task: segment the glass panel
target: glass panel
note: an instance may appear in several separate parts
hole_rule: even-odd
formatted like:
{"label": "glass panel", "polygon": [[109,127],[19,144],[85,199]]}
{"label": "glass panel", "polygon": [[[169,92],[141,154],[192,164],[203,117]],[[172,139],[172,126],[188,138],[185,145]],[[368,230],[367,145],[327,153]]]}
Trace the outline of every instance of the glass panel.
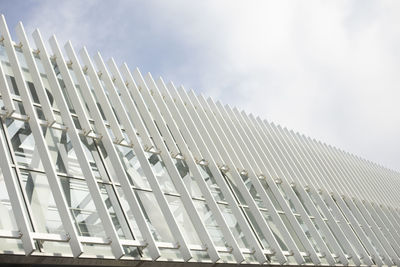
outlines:
{"label": "glass panel", "polygon": [[156,176],[159,183],[162,191],[166,193],[170,193],[177,194],[177,192],[169,174],[162,159],[161,158],[158,154],[150,153],[145,152],[151,165],[153,171]]}
{"label": "glass panel", "polygon": [[225,252],[219,252],[219,253],[221,260],[222,261],[226,263],[237,263],[233,255],[231,254],[233,253]]}
{"label": "glass panel", "polygon": [[[282,211],[282,208],[278,201],[274,195],[271,189],[268,184],[264,179],[260,179],[260,181],[264,188],[269,198],[274,206],[276,210],[281,211]],[[268,179],[267,177],[266,179]]]}
{"label": "glass panel", "polygon": [[159,248],[161,256],[159,260],[170,261],[182,261],[183,259],[181,255],[179,250],[177,249],[173,249]]}
{"label": "glass panel", "polygon": [[295,187],[292,187],[293,190],[301,203],[305,210],[309,216],[312,216],[305,203],[302,197],[298,191]]}
{"label": "glass panel", "polygon": [[249,263],[253,263],[258,264],[258,262],[254,256],[250,254],[244,254],[245,260],[245,262]]}
{"label": "glass panel", "polygon": [[[321,208],[318,204],[317,201],[311,191],[309,191],[308,194],[310,197],[313,203],[317,209],[319,213],[323,219],[326,219],[326,217],[323,212]],[[320,196],[315,196],[318,197]]]}
{"label": "glass panel", "polygon": [[213,196],[216,201],[223,201],[225,200],[224,196],[221,191],[215,179],[210,170],[207,166],[201,165],[199,165],[199,169],[203,178],[207,184]]}
{"label": "glass panel", "polygon": [[110,246],[108,245],[88,244],[83,244],[83,249],[84,253],[82,255],[83,257],[88,256],[86,257],[105,258],[109,258],[114,259],[114,255],[113,254]]}
{"label": "glass panel", "polygon": [[21,182],[27,198],[26,200],[32,211],[31,215],[33,218],[36,232],[53,233],[61,234],[65,233],[60,216],[51,191],[46,175],[38,172],[21,170],[20,175]]}
{"label": "glass panel", "polygon": [[328,241],[325,237],[325,236],[318,226],[315,219],[311,218],[310,218],[319,234],[324,241],[324,242],[327,246],[330,252],[333,253],[334,253],[334,252]]}
{"label": "glass panel", "polygon": [[246,201],[245,200],[237,186],[236,182],[233,178],[231,173],[229,172],[223,172],[221,171],[222,176],[223,176],[230,187],[232,191],[236,198],[239,202],[241,204],[247,205]]}
{"label": "glass panel", "polygon": [[191,196],[194,197],[203,198],[203,196],[199,188],[195,179],[190,171],[188,166],[184,160],[177,159],[173,159],[174,162],[176,167],[179,172],[182,179],[185,184],[186,188]]}
{"label": "glass panel", "polygon": [[297,213],[296,209],[293,203],[293,202],[289,196],[288,196],[280,183],[277,183],[277,187],[279,190],[281,194],[288,204],[293,213]]}
{"label": "glass panel", "polygon": [[9,89],[11,93],[12,94],[20,96],[18,95],[20,95],[19,90],[16,83],[15,79],[12,74],[10,77],[10,75],[6,75],[6,78]]}
{"label": "glass panel", "polygon": [[241,208],[245,211],[247,218],[252,227],[255,232],[255,233],[263,248],[268,249],[270,249],[270,246],[267,240],[263,234],[261,229],[257,223],[249,208],[245,207]]}
{"label": "glass panel", "polygon": [[266,220],[270,228],[274,235],[274,236],[282,250],[284,251],[288,251],[289,250],[284,240],[284,238],[281,232],[281,228],[280,230],[275,223],[270,215],[265,211],[261,211],[262,214]]}
{"label": "glass panel", "polygon": [[181,199],[180,197],[165,195],[172,213],[184,237],[184,238],[189,245],[193,244],[196,245],[202,245],[197,233],[194,228],[192,222],[185,209]]}
{"label": "glass panel", "polygon": [[93,173],[96,179],[104,181],[109,181],[109,179],[105,169],[101,158],[97,149],[97,147],[93,139],[92,138],[80,136],[81,142],[82,142],[85,153],[88,159]]}
{"label": "glass panel", "polygon": [[213,217],[213,215],[207,204],[203,201],[199,200],[193,200],[196,210],[199,214],[203,220],[203,222],[215,245],[215,246],[219,246],[224,247],[227,245],[220,227]]}
{"label": "glass panel", "polygon": [[297,234],[289,221],[286,216],[286,214],[279,214],[289,233],[294,241],[301,252],[306,252],[306,251],[304,247]]}
{"label": "glass panel", "polygon": [[5,183],[1,168],[0,169],[0,215],[1,213],[0,220],[0,229],[5,230],[18,230],[13,212],[8,194]]}
{"label": "glass panel", "polygon": [[76,176],[83,177],[83,173],[78,160],[70,139],[66,131],[63,131],[52,128],[43,128],[44,132],[44,136],[49,149],[50,155],[52,159],[53,163],[55,163],[56,171],[60,173],[64,173],[70,176]]}
{"label": "glass panel", "polygon": [[132,234],[126,222],[123,211],[119,205],[119,203],[112,186],[99,183],[98,186],[99,186],[103,201],[104,201],[108,210],[113,223],[116,230],[120,238],[125,239],[133,239]]}
{"label": "glass panel", "polygon": [[73,218],[78,229],[79,235],[85,236],[98,237],[106,237],[103,226],[100,219],[95,206],[88,189],[85,181],[80,180],[71,178],[60,177],[61,184],[63,189],[67,204],[71,212]]}
{"label": "glass panel", "polygon": [[247,248],[250,246],[249,245],[244,234],[241,229],[241,228],[231,210],[228,205],[218,204],[221,211],[230,229],[238,244],[240,248]]}
{"label": "glass panel", "polygon": [[61,242],[41,241],[37,241],[38,245],[39,243],[40,250],[41,252],[46,253],[50,253],[54,255],[55,256],[68,256],[72,257],[72,252],[69,243]]}
{"label": "glass panel", "polygon": [[21,121],[17,120],[7,119],[6,124],[9,137],[11,140],[12,147],[15,155],[16,163],[21,166],[31,169],[36,169],[44,171],[37,148],[35,145],[35,141],[32,133],[28,123]]}
{"label": "glass panel", "polygon": [[129,204],[126,199],[123,192],[122,188],[120,186],[116,186],[117,193],[118,195],[118,199],[121,204],[122,207],[126,214],[129,225],[130,228],[133,233],[135,239],[143,241],[144,239],[142,236],[142,234],[136,222],[136,218],[134,217],[132,212],[131,212]]}
{"label": "glass panel", "polygon": [[34,55],[34,59],[37,67],[39,71],[41,78],[43,84],[45,89],[50,103],[53,108],[58,109],[58,107],[55,102],[54,99],[51,87],[50,87],[48,79],[44,69],[44,67],[39,57],[39,55]]}
{"label": "glass panel", "polygon": [[[148,192],[137,190],[135,190],[136,195],[138,200],[146,219],[150,229],[156,241],[175,243],[175,240],[166,222],[162,212],[152,192]],[[120,195],[123,195],[122,191],[120,188],[118,191]]]}
{"label": "glass panel", "polygon": [[[131,258],[140,259],[140,258],[143,254],[143,250],[140,250],[136,247],[127,246],[123,246],[124,252],[124,258]],[[144,251],[146,250],[145,248]]]}
{"label": "glass panel", "polygon": [[[145,175],[141,166],[141,165],[132,148],[127,147],[120,145],[115,145],[120,158],[120,160],[124,167],[126,173],[130,181],[131,185],[132,185],[138,188],[147,189],[151,188],[148,182],[148,178]],[[119,183],[117,175],[115,181]]]}
{"label": "glass panel", "polygon": [[207,252],[205,251],[191,251],[192,256],[193,258],[188,262],[211,262],[211,260]]}
{"label": "glass panel", "polygon": [[0,238],[0,254],[19,254],[24,255],[25,253],[23,248],[22,241],[18,239],[14,239]]}
{"label": "glass panel", "polygon": [[259,208],[262,208],[267,209],[256,190],[251,180],[248,175],[241,175],[241,177],[247,189],[250,193],[255,202]]}
{"label": "glass panel", "polygon": [[[0,46],[0,60],[3,68],[4,74],[5,72],[6,77],[9,76],[14,76],[11,66],[9,62],[9,59],[4,46],[1,43]],[[16,94],[15,92],[11,91],[12,93]],[[9,89],[12,90],[12,88]]]}
{"label": "glass panel", "polygon": [[300,225],[303,231],[307,237],[314,249],[318,254],[320,251],[315,241],[310,232],[308,227],[303,221],[300,217],[296,216],[296,218]]}
{"label": "glass panel", "polygon": [[31,98],[33,102],[33,103],[40,104],[39,99],[37,94],[36,89],[33,83],[28,81],[27,80],[26,85],[27,87],[30,92]]}

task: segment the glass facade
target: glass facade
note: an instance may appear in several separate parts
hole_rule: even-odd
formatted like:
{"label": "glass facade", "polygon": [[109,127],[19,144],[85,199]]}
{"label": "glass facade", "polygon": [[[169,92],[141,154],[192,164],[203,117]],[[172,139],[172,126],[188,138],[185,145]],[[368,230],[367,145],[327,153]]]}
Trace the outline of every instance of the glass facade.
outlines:
{"label": "glass facade", "polygon": [[17,26],[18,45],[11,41],[3,16],[0,23],[0,32],[3,37],[0,43],[0,214],[0,254],[35,255],[108,259],[219,263],[345,265],[400,265],[400,177],[398,173],[276,125],[218,104],[159,80],[154,81],[150,75],[143,77],[137,69],[131,73],[126,67],[116,68],[112,61],[107,68],[99,54],[92,62],[85,49],[80,52],[81,65],[71,45],[66,46],[67,57],[63,56],[55,38],[50,41],[51,53],[45,49],[39,33],[33,35],[36,49],[31,48],[21,25]]}

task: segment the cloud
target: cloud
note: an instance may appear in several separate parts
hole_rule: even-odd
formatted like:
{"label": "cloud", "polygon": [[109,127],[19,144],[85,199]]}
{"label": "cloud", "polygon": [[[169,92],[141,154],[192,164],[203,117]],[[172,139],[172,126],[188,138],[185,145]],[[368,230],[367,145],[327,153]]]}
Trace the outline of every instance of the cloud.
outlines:
{"label": "cloud", "polygon": [[224,1],[115,1],[111,2],[89,1],[61,1],[55,6],[53,1],[37,2],[23,20],[30,27],[39,27],[46,36],[56,32],[63,44],[70,37],[76,47],[87,45],[90,52],[101,51],[105,58],[114,56],[118,62],[127,61],[129,66],[152,72],[154,76],[162,75],[165,79],[184,84],[186,88],[196,90],[228,104],[237,106],[247,111],[305,133],[351,152],[393,168],[400,170],[400,121],[398,100],[400,96],[400,60],[398,50],[400,39],[399,3],[391,1]]}

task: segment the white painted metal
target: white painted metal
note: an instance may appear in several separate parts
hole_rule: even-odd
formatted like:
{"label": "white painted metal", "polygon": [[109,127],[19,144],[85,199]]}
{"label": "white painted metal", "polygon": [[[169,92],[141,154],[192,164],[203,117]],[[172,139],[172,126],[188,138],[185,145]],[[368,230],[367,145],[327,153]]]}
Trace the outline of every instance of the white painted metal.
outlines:
{"label": "white painted metal", "polygon": [[56,122],[56,119],[54,114],[48,97],[37,67],[31,51],[30,45],[29,45],[27,36],[26,36],[24,28],[20,21],[16,29],[17,35],[22,45],[22,50],[30,72],[33,82],[35,88],[45,117],[47,121],[49,126]]}
{"label": "white painted metal", "polygon": [[4,105],[5,110],[5,114],[0,114],[3,115],[6,117],[8,117],[10,116],[15,112],[16,108],[12,99],[11,93],[7,83],[5,74],[1,62],[0,63],[0,91]]}
{"label": "white painted metal", "polygon": [[[233,132],[234,128],[227,126],[225,121],[221,118],[221,124],[215,119],[220,117],[219,112],[212,101],[209,101],[211,107],[211,111],[204,98],[201,95],[197,97],[199,106],[195,106],[196,109],[203,108],[203,110],[212,124],[218,132],[218,134],[221,138],[221,140],[229,150],[229,154],[235,162],[235,167],[245,172],[247,177],[250,179],[252,184],[256,189],[259,195],[268,209],[274,212],[274,206],[266,194],[263,187],[258,178],[262,174],[259,169],[257,175],[249,161],[255,162],[251,153],[244,153],[241,147],[246,148],[237,144],[236,141],[237,136],[233,136]],[[274,251],[281,251],[281,250],[270,228],[262,225],[267,224],[259,210],[260,207],[256,205],[253,210],[261,226],[261,230],[267,239]],[[192,90],[190,93],[192,101],[197,99]],[[232,147],[235,141],[236,148]],[[301,257],[299,261],[300,262],[304,261]],[[226,133],[226,137],[223,133]],[[245,165],[241,165],[242,162]],[[212,109],[213,115],[211,112]],[[236,155],[236,151],[238,151]]]}
{"label": "white painted metal", "polygon": [[[363,261],[369,261],[369,252],[373,260],[378,264],[383,264],[383,263],[378,254],[372,246],[365,234],[361,228],[357,220],[351,212],[347,205],[344,201],[342,197],[334,190],[335,186],[335,183],[332,171],[327,164],[326,160],[319,150],[314,147],[314,143],[307,138],[303,137],[303,142],[307,143],[312,151],[313,155],[317,156],[317,159],[320,165],[320,170],[326,174],[321,178],[324,178],[324,185],[329,186],[328,190],[328,194],[325,200],[330,202],[330,208],[336,211],[336,218],[342,219],[345,224],[343,225],[349,230],[347,226],[351,225],[350,231],[347,231],[347,235],[353,238],[352,242],[353,246],[357,242],[362,242],[361,248],[360,246],[357,252],[363,254]],[[358,237],[361,241],[357,241]],[[352,236],[355,234],[357,236]],[[350,233],[353,232],[353,235]]]}
{"label": "white painted metal", "polygon": [[[19,158],[26,148],[14,149],[15,141],[5,129],[0,138],[0,166],[18,230],[6,229],[0,231],[0,238],[21,239],[25,255],[49,255],[39,249],[40,242],[64,242],[70,245],[74,257],[79,257],[87,244],[110,247],[115,258],[126,256],[124,246],[144,248],[147,254],[139,256],[155,261],[162,255],[178,249],[184,261],[197,261],[199,255],[207,253],[213,263],[227,260],[239,263],[252,261],[285,264],[286,262],[302,264],[311,260],[313,264],[374,265],[400,265],[400,175],[381,166],[281,127],[215,102],[191,91],[187,92],[181,87],[177,90],[172,83],[165,85],[161,78],[155,82],[149,73],[143,78],[138,68],[131,73],[125,63],[119,70],[112,59],[107,68],[99,53],[95,56],[96,69],[85,48],[81,50],[81,64],[71,44],[67,43],[65,47],[69,59],[65,60],[54,36],[49,42],[55,54],[50,57],[38,31],[33,34],[37,49],[32,51],[22,24],[18,24],[16,31],[19,42],[12,41],[3,15],[0,22],[1,43],[10,61],[0,64],[0,90],[3,109],[0,113],[4,129],[9,119],[28,122],[36,147],[31,153],[32,160],[28,167],[20,164]],[[58,177],[73,177],[56,171],[54,159],[43,135],[42,126],[67,132],[76,154],[76,165],[82,169],[83,176],[72,178],[86,182],[107,237],[79,236]],[[20,170],[45,174],[66,234],[43,233],[36,231],[33,209],[26,203],[28,196],[23,188]],[[137,195],[141,191],[152,194],[163,218],[176,243],[156,241],[156,234]],[[127,159],[117,151],[122,147],[138,158],[139,169],[148,180],[150,188],[143,188],[131,183],[124,165]],[[95,147],[103,152],[94,155],[103,175],[103,180],[97,180],[91,167],[81,138],[92,138]],[[156,166],[149,163],[149,155],[158,157],[163,172],[172,183],[171,192],[162,190],[164,185],[156,174]],[[102,197],[99,186],[104,186],[119,223],[117,228]],[[219,227],[214,230],[200,214],[200,205],[206,206],[207,214]],[[173,213],[173,206],[166,199],[173,196],[182,200],[179,213]],[[12,94],[6,75],[13,76],[21,96]],[[33,82],[39,102],[34,104],[26,82]],[[193,229],[194,243],[188,242],[188,229]],[[66,163],[68,159],[66,151],[60,151],[60,156]],[[131,211],[135,222],[129,220],[125,207]],[[119,186],[122,190],[126,206],[122,207]],[[37,112],[40,108],[46,120],[39,119]],[[187,226],[176,216],[185,216]],[[140,231],[141,238],[136,238],[133,230]],[[68,99],[76,114],[72,114],[68,105]],[[21,102],[26,114],[19,114]],[[55,99],[56,105],[51,106],[50,97]],[[181,178],[182,169],[189,174]],[[186,169],[176,164],[183,161]],[[76,120],[82,129],[77,129]],[[44,169],[38,169],[40,162]]]}
{"label": "white painted metal", "polygon": [[[168,108],[156,84],[149,73],[146,77],[146,82],[152,94],[152,96],[164,118],[175,140],[171,139],[166,141],[170,150],[175,149],[175,154],[172,150],[171,155],[176,157],[180,154],[184,159],[192,173],[208,205],[212,211],[214,217],[221,229],[228,244],[226,244],[232,248],[232,253],[238,263],[243,262],[244,258],[237,243],[232,234],[215,200],[202,177],[194,158],[192,154],[199,159],[201,158],[200,153],[193,138],[184,125],[182,125],[182,119],[179,113],[177,113],[173,106]],[[151,97],[149,90],[143,90],[142,94],[146,100]],[[158,82],[158,87],[166,88],[161,78]],[[180,129],[186,132],[186,141],[180,132]],[[162,136],[169,135],[169,132],[165,132]],[[156,119],[157,124],[161,124],[162,122]],[[192,151],[188,151],[190,146]],[[181,150],[176,147],[177,144]]]}
{"label": "white painted metal", "polygon": [[[66,103],[64,101],[57,106],[62,109],[61,116],[68,129],[69,136],[77,157],[87,184],[89,191],[98,212],[107,236],[111,241],[110,247],[111,246],[114,256],[118,259],[124,255],[124,251],[119,239],[119,238],[101,195],[100,190],[86,154],[70,113],[67,106],[60,107]],[[72,79],[55,36],[52,36],[50,40],[50,44],[54,53],[55,53],[57,65],[59,67],[61,75],[65,83],[68,94],[73,100],[74,109],[79,113],[78,117],[84,113],[83,105],[79,110],[76,106],[80,106],[82,104],[82,100],[78,97],[77,89]],[[84,128],[85,135],[92,128]]]}
{"label": "white painted metal", "polygon": [[[109,93],[112,104],[117,109],[117,114],[126,130],[129,138],[133,145],[136,154],[146,175],[149,179],[148,181],[160,206],[166,220],[179,245],[179,248],[185,261],[189,261],[192,257],[191,253],[168,204],[167,200],[154,173],[153,172],[141,145],[136,135],[132,122],[135,124],[139,132],[144,148],[149,150],[154,148],[151,140],[150,139],[143,121],[142,120],[136,107],[123,82],[121,76],[117,81],[120,83],[118,88],[122,99],[118,96],[116,88],[100,55],[98,53],[95,59],[102,74],[101,76]],[[127,112],[123,107],[124,103],[129,110],[129,114],[133,117],[131,121]]]}
{"label": "white painted metal", "polygon": [[200,119],[197,113],[192,113],[193,119],[186,108],[184,103],[173,84],[171,82],[168,86],[169,92],[173,95],[169,97],[168,91],[163,91],[164,95],[168,100],[167,105],[171,106],[175,103],[184,121],[188,125],[186,126],[195,139],[204,158],[201,158],[200,161],[204,159],[212,174],[216,180],[219,187],[226,200],[229,204],[232,211],[246,237],[253,246],[255,252],[255,256],[260,263],[263,263],[267,260],[257,240],[245,219],[242,212],[236,202],[235,198],[225,182],[220,169],[221,165],[218,166],[213,157],[218,157],[219,153],[216,147],[214,146],[212,141]]}
{"label": "white painted metal", "polygon": [[[57,207],[61,215],[65,218],[63,221],[63,225],[68,234],[71,238],[70,242],[73,255],[77,258],[82,252],[82,247],[77,239],[76,229],[72,222],[69,211],[66,205],[66,201],[62,194],[61,186],[56,174],[55,165],[52,161],[49,152],[46,142],[43,136],[43,133],[36,114],[30,95],[26,86],[13,44],[3,15],[1,16],[0,29],[4,39],[3,40],[10,62],[23,103],[25,111],[29,118],[29,125],[36,142],[40,155],[41,160],[47,175],[49,184],[53,193]],[[29,250],[31,245],[27,244]],[[59,194],[59,198],[55,196]]]}
{"label": "white painted metal", "polygon": [[[18,190],[19,185],[15,179],[15,171],[11,167],[11,160],[8,154],[7,150],[8,150],[7,144],[3,138],[1,133],[0,135],[0,166],[11,204],[19,232],[19,236],[22,241],[25,253],[25,255],[30,255],[35,249],[35,243],[34,243],[30,227],[29,228],[30,223],[29,219],[24,208],[25,206],[24,201],[21,195]],[[1,128],[5,127],[4,123]]]}
{"label": "white painted metal", "polygon": [[[88,104],[91,116],[94,118],[95,127],[102,136],[103,144],[108,154],[119,181],[133,213],[134,214],[140,228],[142,234],[146,239],[144,240],[149,249],[149,252],[153,260],[156,260],[160,255],[146,220],[129,182],[128,178],[120,161],[118,155],[105,124],[103,122],[100,112],[87,82],[74,50],[70,42],[68,42],[65,47],[67,53],[72,63],[72,68],[74,71],[82,91],[86,103]],[[108,103],[104,92],[101,87],[99,88],[100,83],[95,72],[85,49],[84,48],[83,54],[88,71],[91,75],[91,82],[95,85],[98,98],[101,99],[102,105],[106,113],[111,125],[117,125],[118,125],[111,109]],[[110,122],[115,120],[114,124]]]}
{"label": "white painted metal", "polygon": [[[122,70],[124,74],[126,81],[125,85],[131,94],[146,125],[156,145],[176,189],[182,199],[182,203],[194,226],[200,239],[207,248],[208,253],[213,262],[219,261],[220,257],[199,215],[196,211],[195,207],[181,177],[165,144],[163,138],[173,142],[172,136],[169,135],[165,122],[161,116],[157,106],[151,98],[145,103],[139,91],[139,89],[143,91],[150,91],[138,69],[135,70],[132,76],[125,64]],[[116,83],[120,82],[120,88],[124,86],[121,82],[123,82],[122,78],[114,61],[111,59],[109,66],[116,79]],[[162,122],[156,126],[154,122],[155,118]],[[154,119],[150,116],[149,109],[151,109]],[[164,135],[161,137],[159,130]],[[133,78],[134,75],[135,81]]]}
{"label": "white painted metal", "polygon": [[[223,108],[221,105],[219,105],[221,112],[226,112],[224,117],[232,119],[232,128],[233,126],[233,122],[237,120],[236,126],[242,135],[242,138],[246,138],[239,144],[243,147],[247,146],[251,148],[253,155],[257,155],[261,148],[255,149],[254,145],[259,143],[254,138],[254,137],[250,139],[251,134],[252,136],[251,126],[242,118],[240,113],[236,109],[233,111],[228,107]],[[329,242],[335,245],[335,240],[331,235],[320,215],[310,200],[308,195],[305,191],[303,186],[297,188],[297,190],[302,197],[303,201],[305,201],[307,205],[307,209],[310,210],[312,214],[316,219],[320,227],[328,238]],[[329,263],[331,265],[335,264],[335,261],[331,255],[331,253],[328,248],[325,244],[321,237],[317,242],[319,243],[319,247],[322,247]],[[294,205],[297,205],[297,210],[303,213],[303,217],[305,221],[310,223],[314,228],[314,226],[304,208],[300,202],[296,201]],[[342,263],[346,264],[347,260],[341,251],[340,247],[336,247],[337,252],[341,258]],[[301,174],[296,174],[298,175],[291,177],[298,182],[297,178],[300,178]],[[318,232],[314,232],[314,236],[315,234],[318,239],[319,234]],[[247,134],[245,133],[247,128]]]}

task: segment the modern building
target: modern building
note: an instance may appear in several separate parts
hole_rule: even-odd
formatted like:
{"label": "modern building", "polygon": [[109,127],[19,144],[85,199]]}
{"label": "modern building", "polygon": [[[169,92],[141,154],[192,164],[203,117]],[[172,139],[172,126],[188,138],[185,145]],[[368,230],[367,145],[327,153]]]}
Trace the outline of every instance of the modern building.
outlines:
{"label": "modern building", "polygon": [[62,49],[53,35],[46,45],[37,29],[33,34],[33,44],[29,43],[22,24],[16,26],[17,40],[12,40],[3,15],[0,20],[0,109],[0,262],[22,264],[168,266],[277,265],[400,265],[400,177],[399,173],[300,134],[179,87],[128,68],[126,64],[118,67],[112,59],[105,63],[99,53],[91,58],[84,47],[77,53],[69,41]]}

